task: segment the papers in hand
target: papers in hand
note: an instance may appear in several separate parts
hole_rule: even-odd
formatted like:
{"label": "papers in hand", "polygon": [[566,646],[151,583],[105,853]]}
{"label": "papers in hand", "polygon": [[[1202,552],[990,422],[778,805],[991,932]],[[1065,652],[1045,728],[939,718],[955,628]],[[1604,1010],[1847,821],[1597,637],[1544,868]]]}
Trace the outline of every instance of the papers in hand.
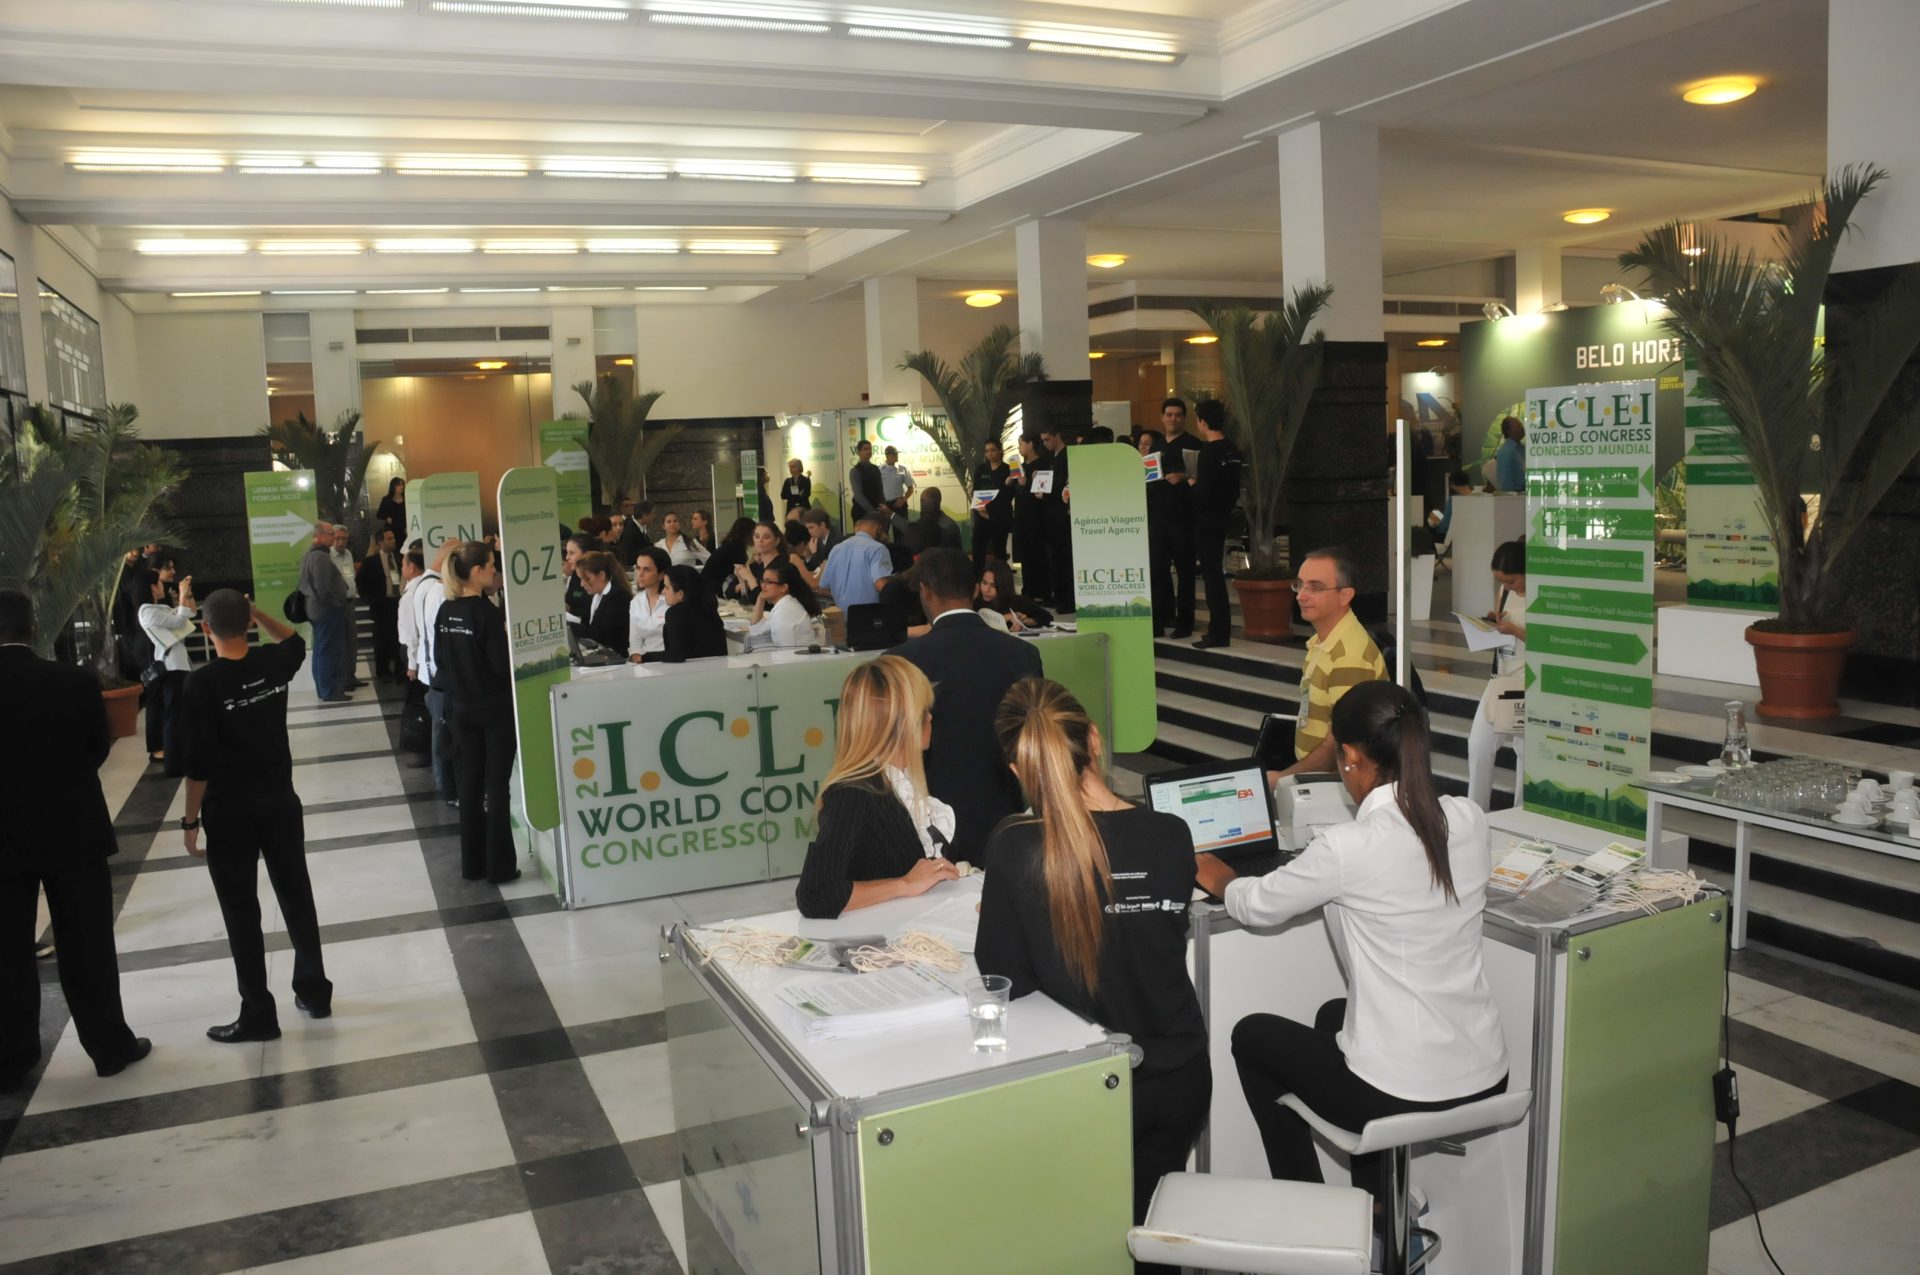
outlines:
{"label": "papers in hand", "polygon": [[972,500],[972,507],[974,511],[983,514],[999,494],[999,489],[974,489]]}
{"label": "papers in hand", "polygon": [[1164,478],[1162,455],[1159,451],[1144,455],[1143,459],[1145,474],[1146,482],[1160,481]]}
{"label": "papers in hand", "polygon": [[1500,631],[1491,621],[1457,612],[1455,616],[1460,623],[1469,650],[1475,652],[1500,649],[1511,645],[1515,639]]}
{"label": "papers in hand", "polygon": [[1029,485],[1030,491],[1036,495],[1044,495],[1052,493],[1054,476],[1052,470],[1042,470],[1032,474]]}
{"label": "papers in hand", "polygon": [[808,1041],[863,1039],[922,1026],[964,1019],[968,1008],[956,978],[917,966],[899,966],[854,978],[829,975],[780,987],[776,997],[801,1015]]}

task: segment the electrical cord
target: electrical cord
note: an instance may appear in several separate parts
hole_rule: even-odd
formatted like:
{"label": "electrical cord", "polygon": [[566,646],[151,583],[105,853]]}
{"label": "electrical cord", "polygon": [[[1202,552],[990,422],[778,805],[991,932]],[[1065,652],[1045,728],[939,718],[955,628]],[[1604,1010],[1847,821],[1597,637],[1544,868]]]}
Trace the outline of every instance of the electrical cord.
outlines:
{"label": "electrical cord", "polygon": [[[1737,1083],[1730,1059],[1730,1026],[1732,927],[1729,922],[1723,954],[1722,1069],[1713,1077],[1716,1116],[1728,1129],[1728,1165],[1730,1176],[1749,1202],[1756,1230],[1764,1253],[1778,1275],[1787,1275],[1772,1251],[1765,1235],[1760,1206],[1751,1190],[1740,1177],[1735,1162],[1739,1105]],[[1731,922],[1729,898],[1727,905]]]}

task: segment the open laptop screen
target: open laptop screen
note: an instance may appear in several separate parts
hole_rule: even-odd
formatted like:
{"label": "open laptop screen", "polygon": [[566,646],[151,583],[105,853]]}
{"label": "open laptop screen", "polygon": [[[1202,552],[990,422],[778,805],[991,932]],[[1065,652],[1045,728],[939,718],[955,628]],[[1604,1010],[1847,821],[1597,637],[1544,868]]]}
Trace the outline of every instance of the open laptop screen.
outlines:
{"label": "open laptop screen", "polygon": [[1146,784],[1149,808],[1179,817],[1189,826],[1196,852],[1209,852],[1229,856],[1276,849],[1271,800],[1260,763],[1250,759],[1189,768],[1151,776]]}

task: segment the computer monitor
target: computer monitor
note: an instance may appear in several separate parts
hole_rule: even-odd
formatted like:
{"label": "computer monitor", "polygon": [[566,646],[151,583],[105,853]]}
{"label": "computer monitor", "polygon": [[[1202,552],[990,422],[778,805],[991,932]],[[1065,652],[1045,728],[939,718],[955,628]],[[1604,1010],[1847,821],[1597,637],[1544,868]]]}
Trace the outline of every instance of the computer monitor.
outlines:
{"label": "computer monitor", "polygon": [[1275,836],[1272,802],[1262,766],[1253,758],[1216,762],[1151,775],[1145,784],[1148,808],[1177,816],[1189,826],[1196,853],[1210,852],[1227,859],[1277,855],[1280,847]]}
{"label": "computer monitor", "polygon": [[855,605],[845,609],[847,645],[854,651],[886,650],[905,642],[909,625],[908,608],[903,605],[876,603]]}
{"label": "computer monitor", "polygon": [[570,622],[565,627],[571,662],[577,666],[596,667],[624,662],[617,653],[592,640],[581,637],[578,631],[578,625]]}

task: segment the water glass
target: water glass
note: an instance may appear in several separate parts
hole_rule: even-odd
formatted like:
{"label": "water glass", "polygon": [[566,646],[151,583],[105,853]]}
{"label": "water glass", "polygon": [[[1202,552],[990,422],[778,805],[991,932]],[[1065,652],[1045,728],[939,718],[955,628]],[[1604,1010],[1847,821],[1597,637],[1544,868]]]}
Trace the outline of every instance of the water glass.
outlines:
{"label": "water glass", "polygon": [[1010,979],[1004,976],[987,975],[967,979],[965,987],[972,1031],[973,1049],[982,1052],[1004,1051],[1007,1045],[1006,1024],[1010,1001]]}

